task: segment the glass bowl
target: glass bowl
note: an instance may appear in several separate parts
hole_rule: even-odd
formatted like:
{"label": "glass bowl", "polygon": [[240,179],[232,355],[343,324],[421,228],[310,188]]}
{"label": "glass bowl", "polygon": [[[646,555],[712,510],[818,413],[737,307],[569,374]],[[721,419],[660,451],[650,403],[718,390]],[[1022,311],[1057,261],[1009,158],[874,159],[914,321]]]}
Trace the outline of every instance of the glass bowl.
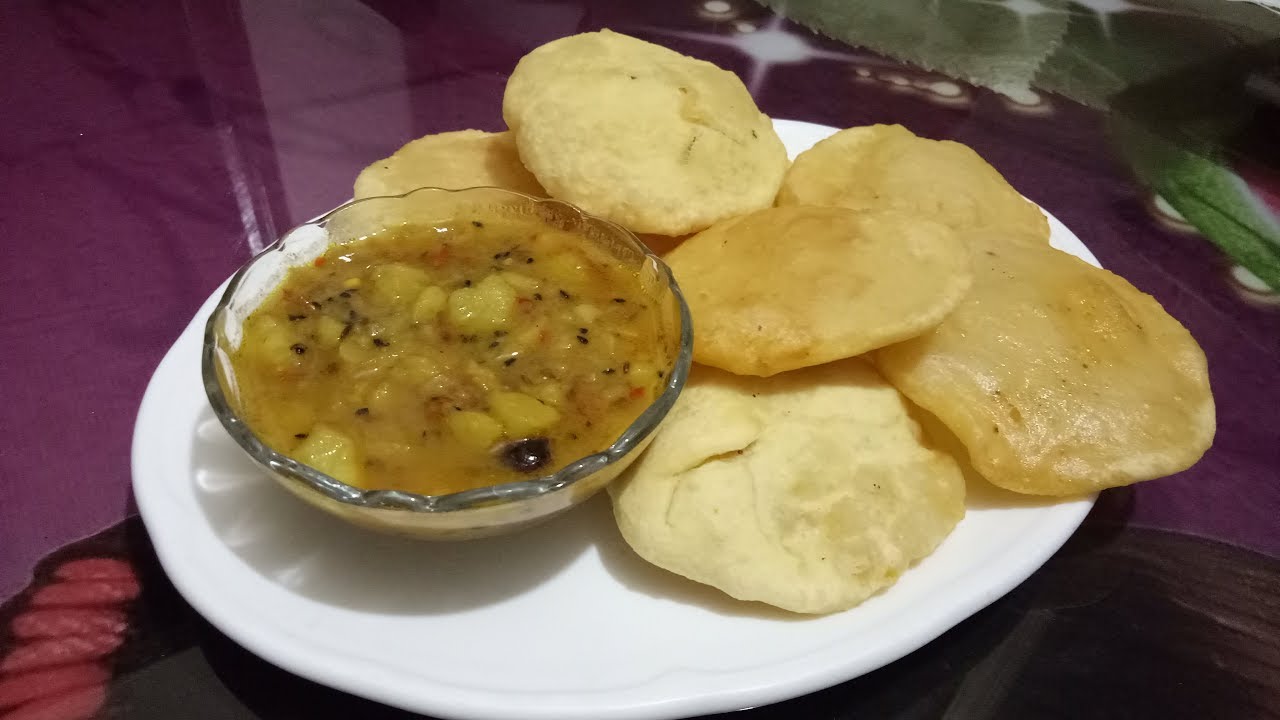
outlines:
{"label": "glass bowl", "polygon": [[[644,450],[684,387],[692,355],[692,331],[688,307],[669,269],[632,234],[618,225],[586,214],[570,204],[493,188],[454,190],[423,188],[398,196],[366,198],[345,204],[316,220],[294,228],[243,266],[234,276],[207,323],[202,350],[202,379],[212,410],[237,444],[263,469],[296,496],[347,521],[377,530],[424,539],[459,539],[499,534],[535,524],[585,501],[613,480]],[[531,218],[573,233],[597,245],[639,273],[643,287],[660,309],[662,342],[667,343],[671,361],[661,393],[608,448],[568,463],[553,473],[537,478],[433,496],[394,490],[362,489],[345,483],[268,447],[239,414],[240,400],[230,356],[241,344],[243,323],[283,280],[289,268],[311,262],[333,243],[357,240],[402,223],[428,225],[456,220],[479,212]]]}

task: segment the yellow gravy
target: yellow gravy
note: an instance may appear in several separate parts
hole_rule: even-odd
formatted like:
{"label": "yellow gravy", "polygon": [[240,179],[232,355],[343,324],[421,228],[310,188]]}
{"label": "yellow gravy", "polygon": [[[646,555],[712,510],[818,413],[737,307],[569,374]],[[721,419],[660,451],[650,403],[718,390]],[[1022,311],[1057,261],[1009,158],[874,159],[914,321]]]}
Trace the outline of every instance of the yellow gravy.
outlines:
{"label": "yellow gravy", "polygon": [[243,416],[260,439],[278,451],[358,487],[440,494],[544,475],[610,445],[662,389],[672,356],[660,335],[658,307],[643,293],[638,275],[577,235],[512,218],[478,218],[436,227],[408,227],[333,246],[309,265],[292,269],[282,283],[246,321],[242,343],[232,357]]}

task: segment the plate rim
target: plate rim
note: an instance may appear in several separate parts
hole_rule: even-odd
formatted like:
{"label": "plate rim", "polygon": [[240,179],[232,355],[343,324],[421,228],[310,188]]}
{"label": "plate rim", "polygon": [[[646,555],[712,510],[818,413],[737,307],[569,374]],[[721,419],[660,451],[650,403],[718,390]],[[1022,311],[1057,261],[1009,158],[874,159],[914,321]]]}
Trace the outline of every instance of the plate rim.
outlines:
{"label": "plate rim", "polygon": [[[146,425],[165,405],[158,380],[175,371],[199,328],[227,284],[223,282],[203,304],[157,366],[149,380],[136,416],[131,447],[131,481],[139,512],[165,574],[188,603],[220,631],[251,652],[289,672],[360,697],[407,710],[454,718],[557,720],[580,718],[627,720],[679,718],[770,704],[805,695],[855,678],[909,655],[1020,585],[1064,545],[1094,505],[1096,494],[1048,506],[1054,513],[1033,553],[1020,553],[1010,546],[996,557],[1011,558],[1002,575],[972,590],[967,596],[909,627],[903,641],[870,654],[859,654],[846,663],[832,662],[797,677],[779,677],[733,689],[718,690],[695,697],[664,698],[608,706],[574,704],[569,701],[584,694],[560,693],[542,699],[552,701],[535,707],[527,704],[532,693],[491,692],[415,677],[407,684],[380,662],[372,674],[332,669],[323,648],[308,648],[304,638],[261,623],[245,625],[226,606],[208,600],[198,572],[189,572],[183,558],[190,553],[178,543],[170,543],[161,505],[166,498],[147,476],[148,452]],[[780,131],[818,138],[837,132],[838,128],[800,121],[773,120]],[[1068,251],[1098,266],[1096,258],[1069,229],[1046,211],[1054,237],[1069,237],[1083,252],[1074,247]],[[820,653],[768,665],[791,665]],[[654,684],[661,674],[627,690]],[[725,674],[759,673],[759,667]],[[592,695],[608,695],[607,689]]]}

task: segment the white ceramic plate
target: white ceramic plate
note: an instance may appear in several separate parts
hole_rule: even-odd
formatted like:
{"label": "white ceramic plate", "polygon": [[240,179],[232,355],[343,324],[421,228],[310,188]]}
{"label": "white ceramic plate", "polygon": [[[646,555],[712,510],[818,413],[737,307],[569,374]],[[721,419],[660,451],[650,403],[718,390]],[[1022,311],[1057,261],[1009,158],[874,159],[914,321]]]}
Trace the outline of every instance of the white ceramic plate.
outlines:
{"label": "white ceramic plate", "polygon": [[[199,380],[201,332],[221,290],[208,300],[159,365],[141,403],[133,444],[133,480],[138,506],[166,572],[189,603],[229,637],[263,658],[306,678],[404,709],[450,718],[586,720],[676,718],[766,704],[802,695],[864,674],[910,653],[1012,589],[1043,564],[1069,537],[1091,508],[1093,498],[1056,503],[992,491],[969,497],[967,516],[937,551],[906,573],[896,585],[849,612],[804,620],[730,599],[645,564],[622,543],[603,496],[535,530],[517,536],[454,544],[427,544],[376,535],[343,524],[293,499],[246,460],[211,414]],[[835,130],[829,127],[778,120],[778,129],[793,156]],[[1096,263],[1088,249],[1066,228],[1051,217],[1053,245]]]}

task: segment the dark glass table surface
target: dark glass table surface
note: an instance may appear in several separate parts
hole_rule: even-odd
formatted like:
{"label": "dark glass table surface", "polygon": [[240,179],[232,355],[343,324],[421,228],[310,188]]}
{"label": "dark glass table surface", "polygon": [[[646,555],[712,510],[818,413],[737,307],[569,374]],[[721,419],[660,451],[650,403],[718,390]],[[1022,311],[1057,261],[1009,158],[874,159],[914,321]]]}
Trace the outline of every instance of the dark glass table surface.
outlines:
{"label": "dark glass table surface", "polygon": [[738,71],[769,115],[839,126],[899,121],[922,135],[966,142],[1077,234],[1106,266],[1153,295],[1197,337],[1209,359],[1220,424],[1215,445],[1194,469],[1158,481],[1106,492],[1073,540],[1026,583],[914,654],[861,678],[805,697],[739,714],[743,718],[1280,718],[1280,295],[1259,285],[1141,184],[1116,153],[1105,113],[1045,92],[1007,97],[812,34],[747,0],[662,0],[658,2],[414,2],[407,0],[108,2],[94,0],[11,1],[0,7],[0,66],[6,68],[0,124],[0,231],[5,251],[0,267],[3,444],[0,450],[0,719],[402,717],[410,715],[307,682],[254,657],[209,626],[183,602],[161,572],[130,498],[129,449],[137,406],[153,368],[205,299],[234,269],[287,228],[347,200],[358,170],[414,137],[457,128],[499,129],[504,80],[521,55],[554,37],[610,26]]}

